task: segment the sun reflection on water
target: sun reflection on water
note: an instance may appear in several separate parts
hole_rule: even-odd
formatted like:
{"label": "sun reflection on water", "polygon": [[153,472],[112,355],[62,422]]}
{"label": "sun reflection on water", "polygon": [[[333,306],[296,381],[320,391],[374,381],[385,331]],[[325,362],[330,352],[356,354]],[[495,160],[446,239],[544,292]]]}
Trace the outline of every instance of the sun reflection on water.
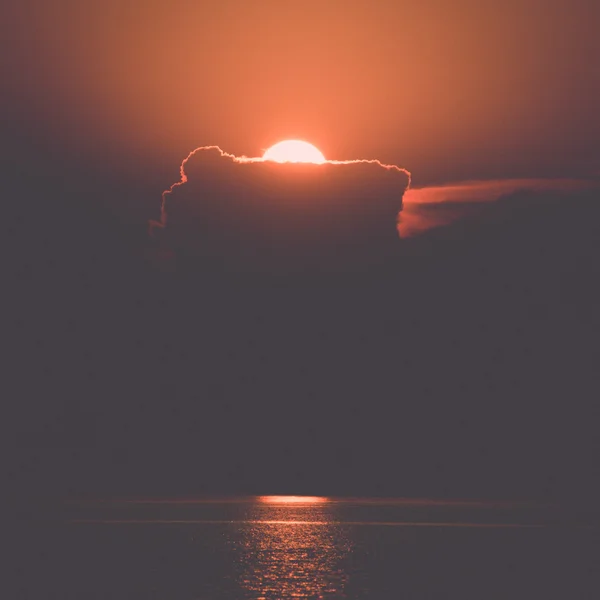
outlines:
{"label": "sun reflection on water", "polygon": [[233,540],[233,546],[236,556],[239,585],[257,599],[310,598],[342,597],[347,578],[347,570],[343,567],[352,547],[346,531],[334,518],[333,507],[323,498],[270,496],[260,498],[248,508],[248,520],[253,522],[240,525]]}
{"label": "sun reflection on water", "polygon": [[307,496],[261,496],[257,499],[262,503],[267,504],[319,504],[326,503],[329,501],[327,497]]}

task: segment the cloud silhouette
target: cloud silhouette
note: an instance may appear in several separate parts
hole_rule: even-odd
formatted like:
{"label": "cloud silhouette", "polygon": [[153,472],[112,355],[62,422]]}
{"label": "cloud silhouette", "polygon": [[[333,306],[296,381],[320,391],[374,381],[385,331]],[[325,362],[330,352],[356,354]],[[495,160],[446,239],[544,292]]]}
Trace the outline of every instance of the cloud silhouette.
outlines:
{"label": "cloud silhouette", "polygon": [[323,165],[279,163],[231,155],[214,146],[195,150],[182,163],[179,181],[164,192],[161,220],[150,224],[154,234],[160,237],[179,255],[201,258],[215,264],[271,270],[305,268],[315,269],[352,268],[384,259],[398,247],[397,216],[402,207],[403,195],[410,181],[410,173],[393,165],[384,165],[375,160],[329,161]]}
{"label": "cloud silhouette", "polygon": [[351,270],[384,262],[398,253],[401,247],[398,238],[410,238],[436,228],[447,226],[479,212],[499,198],[523,191],[567,194],[597,188],[598,181],[579,179],[519,179],[465,182],[419,188],[410,188],[411,174],[406,169],[372,160],[328,161],[324,164],[280,164],[258,158],[238,157],[223,151],[217,145],[194,149],[180,165],[180,179],[162,194],[160,219],[150,223],[151,232],[161,243],[154,262],[163,267],[173,264],[173,257],[206,261],[207,265],[238,269],[287,271],[300,269],[317,270]]}

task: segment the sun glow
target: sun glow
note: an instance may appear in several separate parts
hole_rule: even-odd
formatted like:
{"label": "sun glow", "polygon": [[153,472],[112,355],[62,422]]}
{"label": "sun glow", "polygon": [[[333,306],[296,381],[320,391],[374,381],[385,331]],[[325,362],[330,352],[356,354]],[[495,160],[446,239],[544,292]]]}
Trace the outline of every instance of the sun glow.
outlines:
{"label": "sun glow", "polygon": [[307,142],[299,140],[288,140],[277,143],[266,150],[263,156],[263,160],[281,163],[305,163],[322,164],[326,162],[324,155],[313,145]]}
{"label": "sun glow", "polygon": [[269,504],[318,504],[325,503],[329,500],[325,497],[297,496],[259,496],[259,502]]}

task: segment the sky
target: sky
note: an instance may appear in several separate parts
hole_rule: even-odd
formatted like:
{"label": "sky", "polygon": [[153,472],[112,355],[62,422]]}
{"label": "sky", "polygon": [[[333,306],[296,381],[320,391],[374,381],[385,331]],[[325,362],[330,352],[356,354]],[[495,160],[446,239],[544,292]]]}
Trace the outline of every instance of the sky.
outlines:
{"label": "sky", "polygon": [[600,10],[594,0],[510,0],[502,2],[468,0],[411,2],[379,1],[281,2],[120,1],[28,0],[10,5],[4,22],[3,103],[15,121],[60,144],[73,153],[140,177],[152,172],[166,179],[187,152],[199,145],[217,144],[230,153],[254,156],[281,139],[300,137],[313,142],[329,159],[374,158],[408,167],[421,185],[450,180],[517,177],[589,175],[600,168],[599,126],[595,117],[600,78],[596,59],[600,46],[595,30]]}
{"label": "sky", "polygon": [[[12,322],[7,337],[16,392],[8,405],[17,423],[8,433],[20,457],[10,477],[30,493],[168,495],[242,493],[589,499],[593,496],[597,377],[593,365],[598,336],[598,179],[600,172],[599,4],[594,0],[524,0],[257,2],[170,0],[21,0],[10,3],[1,21],[2,182],[9,247],[6,290]],[[216,144],[227,153],[257,157],[273,144],[290,137],[308,140],[330,160],[374,159],[402,170],[390,171],[373,164],[323,165],[318,175],[284,165],[238,164],[216,153],[196,152],[185,165],[186,183],[180,186],[182,161],[196,148]],[[148,223],[160,218],[161,194],[169,189],[167,228],[148,236]],[[290,203],[271,204],[277,195]]]}

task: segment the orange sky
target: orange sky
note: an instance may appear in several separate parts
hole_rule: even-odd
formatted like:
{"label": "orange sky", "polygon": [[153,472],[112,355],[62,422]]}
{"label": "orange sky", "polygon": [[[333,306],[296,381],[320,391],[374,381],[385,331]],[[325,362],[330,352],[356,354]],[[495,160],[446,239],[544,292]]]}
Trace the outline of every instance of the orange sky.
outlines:
{"label": "orange sky", "polygon": [[134,0],[21,0],[5,22],[3,80],[8,83],[4,109],[82,152],[97,153],[129,168],[172,173],[189,150],[202,144],[217,144],[231,153],[255,155],[281,138],[298,137],[314,142],[329,158],[376,158],[410,168],[417,183],[482,177],[566,175],[589,172],[600,167],[600,120],[595,117],[600,88],[600,71],[595,60],[600,54],[600,38],[594,30],[600,19],[600,4],[593,0],[475,0],[400,2],[396,0],[262,1]]}

